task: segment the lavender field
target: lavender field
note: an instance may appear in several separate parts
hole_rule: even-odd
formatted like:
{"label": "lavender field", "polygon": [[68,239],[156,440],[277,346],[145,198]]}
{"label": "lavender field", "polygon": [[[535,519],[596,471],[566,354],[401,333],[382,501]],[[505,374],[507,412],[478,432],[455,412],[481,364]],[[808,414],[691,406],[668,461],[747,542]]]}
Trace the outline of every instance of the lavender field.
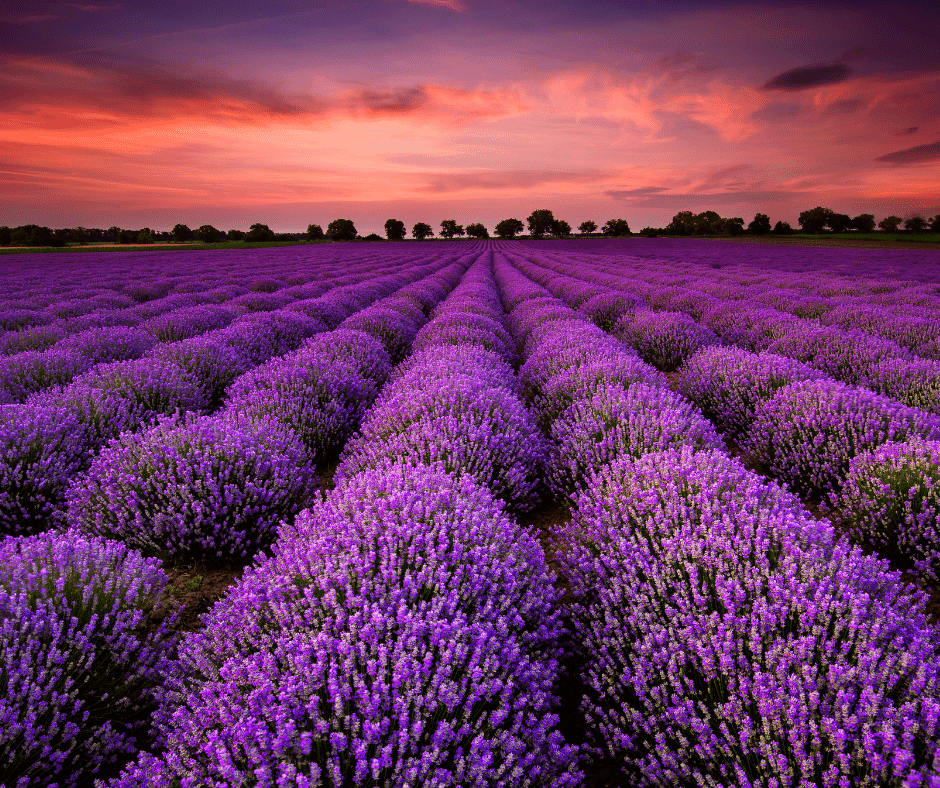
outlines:
{"label": "lavender field", "polygon": [[[940,253],[756,246],[663,239],[631,241],[338,244],[235,251],[22,255],[5,259],[0,297],[0,787],[91,786],[113,788],[455,786],[853,786],[940,788]],[[187,616],[179,577],[226,576],[202,616]]]}

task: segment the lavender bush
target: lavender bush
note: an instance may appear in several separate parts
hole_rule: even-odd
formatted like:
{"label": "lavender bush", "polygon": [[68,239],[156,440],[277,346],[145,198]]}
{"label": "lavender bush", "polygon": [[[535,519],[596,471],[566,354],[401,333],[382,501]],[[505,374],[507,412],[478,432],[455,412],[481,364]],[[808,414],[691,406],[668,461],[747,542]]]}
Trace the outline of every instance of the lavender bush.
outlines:
{"label": "lavender bush", "polygon": [[826,379],[793,383],[783,388],[759,410],[744,442],[746,449],[767,468],[770,473],[803,493],[814,496],[826,496],[837,493],[843,482],[852,458],[890,441],[902,441],[910,437],[940,438],[940,421],[935,417],[860,388],[854,388]]}
{"label": "lavender bush", "polygon": [[121,544],[71,532],[7,538],[0,541],[0,652],[4,656],[0,677],[0,784],[14,788],[42,785],[75,786],[97,773],[101,766],[135,753],[146,736],[146,717],[154,705],[153,690],[166,671],[173,640],[169,633],[175,617],[171,616],[157,624],[168,579],[158,564]]}
{"label": "lavender bush", "polygon": [[673,372],[690,356],[703,347],[719,343],[719,339],[711,329],[701,325],[683,312],[656,312],[648,310],[640,310],[623,316],[615,328],[615,334],[635,349],[643,360],[664,372]]}
{"label": "lavender bush", "polygon": [[89,447],[87,430],[71,410],[62,406],[0,405],[0,534],[27,534],[48,529],[61,522],[66,490],[72,476],[87,467]]}
{"label": "lavender bush", "polygon": [[117,539],[147,554],[177,561],[199,557],[244,558],[272,542],[278,522],[297,514],[311,496],[316,480],[295,435],[271,421],[248,425],[229,418],[204,416],[166,419],[144,433],[125,433],[103,450],[86,474],[76,480],[68,491],[68,523],[82,531]]}
{"label": "lavender bush", "polygon": [[572,751],[556,732],[551,693],[558,671],[555,655],[562,632],[554,589],[538,543],[507,518],[498,502],[466,477],[456,479],[435,468],[396,465],[358,476],[307,512],[284,535],[273,558],[250,570],[208,616],[204,630],[187,636],[159,718],[163,751],[142,757],[113,787],[207,784],[218,786],[270,785],[399,786],[573,786],[580,782]]}
{"label": "lavender bush", "polygon": [[857,541],[875,548],[880,552],[903,556],[912,562],[915,571],[934,582],[940,581],[940,442],[915,439],[904,443],[888,443],[852,458],[834,515]]}
{"label": "lavender bush", "polygon": [[549,484],[556,495],[563,499],[575,493],[598,472],[620,457],[636,457],[674,447],[689,446],[695,449],[725,448],[714,428],[695,407],[667,389],[652,387],[637,382],[625,390],[622,385],[600,386],[588,395],[575,401],[551,426],[548,471]]}
{"label": "lavender bush", "polygon": [[769,353],[754,354],[740,348],[721,346],[711,346],[698,351],[681,367],[677,391],[701,408],[704,414],[730,439],[737,441],[746,433],[761,406],[783,387],[799,380],[823,379],[826,374],[792,359]]}
{"label": "lavender bush", "polygon": [[562,562],[574,592],[576,629],[587,660],[583,709],[599,749],[626,763],[642,785],[809,785],[896,786],[927,785],[940,778],[940,756],[935,745],[940,731],[940,670],[935,633],[923,614],[923,595],[904,584],[880,562],[833,540],[831,527],[802,513],[796,500],[720,453],[683,450],[619,460],[600,472],[579,500],[572,526],[560,537],[571,548]]}

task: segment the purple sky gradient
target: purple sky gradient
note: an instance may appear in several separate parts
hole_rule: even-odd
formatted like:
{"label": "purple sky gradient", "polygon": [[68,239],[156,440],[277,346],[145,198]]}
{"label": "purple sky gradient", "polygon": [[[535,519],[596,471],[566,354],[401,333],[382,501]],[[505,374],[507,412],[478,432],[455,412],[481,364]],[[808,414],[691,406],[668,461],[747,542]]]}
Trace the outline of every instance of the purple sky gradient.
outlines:
{"label": "purple sky gradient", "polygon": [[849,214],[940,213],[940,11],[935,3],[542,2],[455,0],[207,2],[0,2],[0,96],[0,223],[171,228],[176,222],[243,228],[259,220],[282,232],[351,217],[362,234],[381,230],[387,217],[438,224],[447,218],[487,224],[547,207],[576,226],[585,219],[626,218],[633,229],[666,224],[678,210],[712,210],[750,220],[757,210],[795,224],[798,211],[821,204]]}

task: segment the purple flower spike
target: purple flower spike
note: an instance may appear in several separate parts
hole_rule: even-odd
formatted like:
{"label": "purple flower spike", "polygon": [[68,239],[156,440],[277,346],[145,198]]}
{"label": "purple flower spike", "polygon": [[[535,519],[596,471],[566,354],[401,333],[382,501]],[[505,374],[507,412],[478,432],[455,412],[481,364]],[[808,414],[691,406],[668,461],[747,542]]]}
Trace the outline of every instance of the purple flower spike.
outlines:
{"label": "purple flower spike", "polygon": [[831,526],[808,517],[795,499],[721,453],[682,450],[617,461],[601,472],[579,500],[574,521],[560,537],[570,548],[562,563],[572,586],[576,629],[586,661],[584,711],[598,749],[627,764],[643,785],[928,786],[940,778],[940,671],[935,632],[923,613],[924,595],[900,583],[898,575],[844,542],[834,544]]}

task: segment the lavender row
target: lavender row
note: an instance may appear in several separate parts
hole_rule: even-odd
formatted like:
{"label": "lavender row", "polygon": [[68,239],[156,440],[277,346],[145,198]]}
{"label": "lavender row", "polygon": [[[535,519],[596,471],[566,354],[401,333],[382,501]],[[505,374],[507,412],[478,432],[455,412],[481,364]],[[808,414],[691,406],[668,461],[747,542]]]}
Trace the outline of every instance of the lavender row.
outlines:
{"label": "lavender row", "polygon": [[[646,313],[638,310],[631,323],[646,327],[646,336],[634,336],[619,323],[620,335],[637,343],[642,352],[660,343],[687,358],[678,380],[678,391],[696,403],[724,434],[775,477],[806,497],[825,500],[830,515],[842,524],[860,544],[912,561],[914,570],[932,582],[940,579],[940,510],[934,490],[940,476],[940,470],[929,460],[940,436],[940,420],[935,416],[903,405],[860,387],[850,387],[828,378],[826,374],[789,357],[769,352],[784,342],[799,346],[789,334],[759,355],[734,347],[719,347],[692,327],[684,334],[686,340],[664,337],[663,326],[692,322],[684,313]],[[552,284],[576,300],[595,292],[598,286],[563,277]],[[689,358],[698,336],[704,349]],[[852,369],[852,356],[840,359],[845,369]],[[841,493],[849,477],[851,490]]]}
{"label": "lavender row", "polygon": [[[75,476],[88,468],[95,454],[118,434],[136,432],[156,418],[176,412],[202,413],[214,408],[235,378],[270,358],[284,354],[409,280],[405,274],[394,274],[383,279],[335,289],[323,297],[305,305],[306,312],[281,310],[257,315],[211,334],[159,347],[152,357],[100,366],[65,387],[38,396],[24,405],[1,405],[2,452],[0,495],[1,528],[8,533],[23,533],[45,529],[61,521],[66,489]],[[421,276],[421,268],[412,276]]]}
{"label": "lavender row", "polygon": [[[885,564],[835,540],[831,526],[813,519],[794,496],[746,470],[713,445],[675,440],[672,448],[612,442],[594,422],[590,435],[614,450],[587,456],[571,525],[558,534],[562,567],[572,585],[576,628],[586,661],[584,711],[600,751],[627,764],[634,778],[647,785],[727,785],[788,784],[919,785],[940,778],[935,742],[940,734],[940,671],[935,632],[925,618],[923,594],[903,585]],[[517,338],[530,348],[539,331],[558,333],[557,317],[527,330],[550,304],[531,284],[506,264],[499,269],[506,304],[543,301],[521,325]],[[584,322],[582,366],[616,352]],[[634,411],[620,413],[605,426],[610,432],[636,416]],[[619,386],[628,393],[644,386],[626,379]],[[567,320],[569,331],[579,322],[576,314]],[[522,369],[539,359],[535,349]]]}
{"label": "lavender row", "polygon": [[[143,303],[132,309],[109,309],[64,322],[73,332],[54,323],[27,331],[9,332],[4,339],[8,348],[15,349],[22,345],[36,345],[7,357],[0,383],[0,402],[19,402],[36,392],[54,385],[63,385],[100,363],[137,359],[147,354],[157,344],[172,343],[224,328],[242,316],[284,308],[301,312],[310,304],[335,286],[339,287],[351,277],[343,274],[333,284],[322,280],[284,289],[277,293],[265,291],[251,292],[235,297],[224,287],[210,293],[182,293]],[[264,279],[252,283],[254,287],[276,288],[279,283]],[[360,280],[379,271],[360,272],[353,280]]]}
{"label": "lavender row", "polygon": [[[15,667],[0,699],[5,735],[0,737],[0,776],[2,784],[24,788],[40,779],[70,786],[96,772],[100,765],[135,752],[142,721],[153,708],[159,687],[180,663],[170,659],[172,618],[157,626],[166,577],[153,559],[142,559],[136,548],[153,555],[248,554],[270,543],[276,530],[314,498],[314,452],[294,426],[312,429],[276,410],[260,415],[243,399],[232,399],[219,417],[193,415],[166,419],[144,433],[126,433],[110,445],[69,491],[69,532],[7,538],[2,547],[19,567],[8,579],[0,574],[0,599],[22,622],[7,626],[2,648]],[[389,338],[380,331],[372,335],[345,324],[306,343],[302,349],[274,362],[268,390],[246,384],[241,393],[251,390],[266,404],[278,390],[278,380],[291,382],[299,396],[302,382],[317,386],[304,370],[326,370],[345,387],[338,398],[355,388],[362,397],[373,396],[390,372]],[[458,262],[407,286],[362,313],[383,317],[396,303],[404,314],[419,313],[421,319],[453,287],[465,265]],[[318,413],[308,408],[304,413],[316,422]],[[323,411],[335,404],[321,399]],[[361,413],[366,403],[354,404]]]}
{"label": "lavender row", "polygon": [[[472,432],[482,416],[495,433],[511,435],[524,411],[519,404],[504,416],[499,405],[511,403],[514,375],[502,357],[485,346],[500,340],[498,304],[485,261],[476,264],[417,337],[423,348],[400,365],[362,427],[377,443],[411,431],[423,432],[427,442],[413,441],[406,457],[369,453],[362,441],[353,440],[342,455],[337,488],[282,530],[272,558],[261,562],[211,611],[204,631],[186,638],[158,716],[163,752],[143,756],[112,786],[268,785],[419,786],[576,785],[580,779],[550,709],[562,628],[554,589],[540,547],[506,514],[505,506],[478,481],[481,464],[467,453],[473,446],[457,432],[462,423]],[[421,394],[452,378],[465,383],[463,405],[430,404]],[[420,428],[420,422],[440,424],[445,413],[456,425],[446,435]],[[497,328],[482,340],[478,316],[493,320]],[[458,316],[467,315],[468,341],[460,341]],[[453,447],[449,455],[433,446]]]}
{"label": "lavender row", "polygon": [[318,482],[315,471],[340,449],[371,405],[390,372],[393,354],[410,344],[426,314],[457,282],[464,265],[457,261],[348,317],[335,331],[318,334],[295,351],[277,357],[237,378],[229,389],[221,412],[217,416],[195,415],[171,418],[142,433],[126,433],[109,445],[67,492],[67,523],[83,531],[120,540],[148,554],[175,561],[201,557],[246,558],[272,542],[279,522],[289,521],[310,502]]}

